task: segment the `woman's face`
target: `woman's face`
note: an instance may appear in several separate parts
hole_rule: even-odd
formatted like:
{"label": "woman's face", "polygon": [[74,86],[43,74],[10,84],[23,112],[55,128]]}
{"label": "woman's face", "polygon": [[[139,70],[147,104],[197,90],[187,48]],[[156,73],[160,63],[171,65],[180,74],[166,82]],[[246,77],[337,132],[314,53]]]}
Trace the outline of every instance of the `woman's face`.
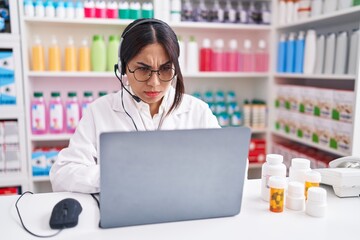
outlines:
{"label": "woman's face", "polygon": [[147,46],[143,48],[141,52],[134,57],[127,65],[126,70],[128,81],[135,95],[141,98],[141,100],[149,104],[152,112],[156,109],[156,114],[160,105],[163,97],[171,85],[172,81],[164,82],[159,79],[157,73],[153,72],[149,80],[142,82],[138,82],[135,78],[134,74],[130,72],[135,70],[139,68],[142,69],[148,69],[155,70],[174,67],[169,61],[169,57],[167,53],[162,45],[158,43],[154,43]]}

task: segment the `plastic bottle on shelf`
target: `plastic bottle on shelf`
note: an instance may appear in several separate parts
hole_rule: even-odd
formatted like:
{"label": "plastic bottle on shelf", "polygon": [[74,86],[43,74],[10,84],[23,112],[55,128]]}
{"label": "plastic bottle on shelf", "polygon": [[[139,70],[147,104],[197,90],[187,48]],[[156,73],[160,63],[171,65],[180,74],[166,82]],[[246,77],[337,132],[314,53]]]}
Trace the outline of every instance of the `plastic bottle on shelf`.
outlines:
{"label": "plastic bottle on shelf", "polygon": [[238,2],[237,13],[237,22],[244,24],[247,24],[249,20],[248,11],[246,10],[244,5],[242,1],[240,1]]}
{"label": "plastic bottle on shelf", "polygon": [[93,93],[90,91],[86,91],[83,93],[83,97],[81,105],[81,117],[83,117],[88,108],[89,104],[93,101]]}
{"label": "plastic bottle on shelf", "polygon": [[35,5],[35,17],[37,17],[41,18],[45,17],[45,10],[44,5],[42,0],[36,0]]}
{"label": "plastic bottle on shelf", "polygon": [[153,18],[154,14],[153,13],[153,4],[150,2],[145,2],[142,4],[141,11],[141,17],[144,18]]}
{"label": "plastic bottle on shelf", "polygon": [[304,58],[304,67],[303,72],[306,74],[313,74],[315,69],[316,51],[316,31],[311,29],[307,31],[305,43]]}
{"label": "plastic bottle on shelf", "polygon": [[286,1],[286,22],[287,24],[295,22],[294,21],[294,14],[293,16],[294,10],[294,0],[290,0]]}
{"label": "plastic bottle on shelf", "polygon": [[60,96],[60,92],[51,92],[51,98],[49,104],[49,132],[52,133],[63,133],[64,131],[64,110],[62,102]]}
{"label": "plastic bottle on shelf", "polygon": [[278,21],[279,25],[281,25],[286,24],[287,20],[287,12],[286,8],[287,10],[286,0],[280,0],[279,3],[279,14]]}
{"label": "plastic bottle on shelf", "polygon": [[74,19],[75,17],[75,10],[74,5],[72,1],[66,1],[65,4],[65,10],[66,14],[65,14],[67,19]]}
{"label": "plastic bottle on shelf", "polygon": [[356,29],[352,31],[350,39],[349,53],[348,60],[348,66],[347,73],[350,74],[355,75],[358,64],[357,66],[358,59],[357,61],[357,56],[359,44],[359,29]]}
{"label": "plastic bottle on shelf", "polygon": [[[324,3],[323,10],[324,14],[328,14],[336,11],[338,7],[338,0],[328,0],[324,1]],[[340,0],[343,1],[345,0]]]}
{"label": "plastic bottle on shelf", "polygon": [[230,0],[227,0],[226,3],[225,12],[224,21],[230,23],[235,23],[236,21],[236,11],[233,7]]}
{"label": "plastic bottle on shelf", "polygon": [[74,45],[74,41],[72,37],[70,36],[69,36],[67,45],[65,49],[65,71],[77,71],[77,64],[76,53],[76,49]]}
{"label": "plastic bottle on shelf", "polygon": [[118,3],[116,1],[112,0],[111,0],[107,2],[106,13],[107,18],[118,18]]}
{"label": "plastic bottle on shelf", "polygon": [[51,44],[49,47],[48,53],[49,71],[61,71],[61,55],[57,40],[55,36],[52,36]]}
{"label": "plastic bottle on shelf", "polygon": [[190,73],[197,73],[199,70],[199,51],[198,44],[194,36],[191,36],[189,41],[187,45],[186,58],[187,56],[187,72]]}
{"label": "plastic bottle on shelf", "polygon": [[311,17],[315,17],[320,15],[324,12],[322,12],[323,8],[323,1],[321,0],[313,0],[311,4]]}
{"label": "plastic bottle on shelf", "polygon": [[57,3],[55,10],[55,12],[56,18],[63,19],[66,17],[66,13],[65,4],[62,0],[59,0]]}
{"label": "plastic bottle on shelf", "polygon": [[51,0],[47,0],[45,3],[45,16],[49,18],[54,18],[55,16],[55,8],[53,2]]}
{"label": "plastic bottle on shelf", "polygon": [[224,44],[224,40],[222,39],[216,39],[214,42],[213,59],[212,70],[217,72],[224,71],[225,69],[225,63]]}
{"label": "plastic bottle on shelf", "polygon": [[254,23],[256,24],[260,24],[262,20],[261,12],[255,7],[255,2],[253,1],[251,1],[250,4],[248,11],[249,11],[249,23],[254,24]]}
{"label": "plastic bottle on shelf", "polygon": [[33,1],[31,0],[25,0],[24,3],[24,12],[25,16],[30,17],[34,17],[35,15],[35,9],[33,3]]}
{"label": "plastic bottle on shelf", "polygon": [[286,177],[286,167],[284,163],[283,165],[283,156],[278,154],[267,154],[266,157],[266,161],[262,166],[261,176],[262,181],[261,186],[261,196],[263,200],[269,202],[270,198],[269,179],[272,176]]}
{"label": "plastic bottle on shelf", "polygon": [[315,69],[314,73],[317,74],[322,74],[324,69],[324,65],[325,47],[325,36],[322,34],[317,37],[316,50],[316,58]]}
{"label": "plastic bottle on shelf", "polygon": [[251,127],[251,111],[252,107],[251,103],[247,100],[244,100],[243,104],[244,126]]}
{"label": "plastic bottle on shelf", "polygon": [[185,57],[186,50],[185,48],[185,44],[183,38],[180,36],[178,36],[178,41],[180,52],[179,58],[178,59],[181,71],[184,72],[186,72]]}
{"label": "plastic bottle on shelf", "polygon": [[197,7],[194,9],[193,14],[193,21],[200,22],[204,22],[208,21],[209,17],[209,11],[206,6],[204,0],[200,0],[200,1]]}
{"label": "plastic bottle on shelf", "polygon": [[327,35],[325,43],[325,57],[324,70],[324,74],[333,74],[334,69],[335,57],[336,36],[336,34],[335,33],[331,33]]}
{"label": "plastic bottle on shelf", "polygon": [[231,39],[229,42],[229,50],[226,52],[225,57],[225,71],[235,72],[239,72],[239,66],[240,54],[238,48],[238,43],[236,39]]}
{"label": "plastic bottle on shelf", "polygon": [[296,33],[295,32],[291,32],[289,35],[287,42],[286,53],[286,72],[289,73],[293,73],[295,69],[295,38]]}
{"label": "plastic bottle on shelf", "polygon": [[119,5],[118,12],[118,17],[121,19],[128,19],[130,18],[130,14],[129,3],[126,1],[120,1],[118,7]]}
{"label": "plastic bottle on shelf", "polygon": [[79,19],[83,19],[85,15],[84,14],[84,9],[83,2],[79,0],[79,1],[76,2],[75,7],[75,18]]}
{"label": "plastic bottle on shelf", "polygon": [[305,33],[304,31],[300,31],[298,34],[295,44],[295,53],[294,58],[295,56],[294,71],[296,73],[303,73],[304,54],[305,46]]}
{"label": "plastic bottle on shelf", "polygon": [[212,65],[213,51],[211,47],[211,42],[209,38],[204,38],[202,44],[202,46],[200,50],[200,71],[212,71]]}
{"label": "plastic bottle on shelf", "polygon": [[182,21],[193,21],[193,8],[191,3],[190,0],[185,0],[185,1],[182,8]]}
{"label": "plastic bottle on shelf", "polygon": [[280,35],[280,39],[278,43],[278,47],[277,62],[277,72],[280,73],[284,73],[286,69],[286,34],[285,35],[284,33]]}
{"label": "plastic bottle on shelf", "polygon": [[264,24],[269,25],[271,22],[271,14],[269,8],[269,3],[267,2],[262,2],[261,8],[262,14],[262,24]]}
{"label": "plastic bottle on shelf", "polygon": [[254,70],[254,63],[255,65],[254,58],[254,54],[252,48],[252,44],[251,40],[247,39],[245,40],[244,41],[242,55],[243,68],[242,68],[244,72],[253,72]]}
{"label": "plastic bottle on shelf", "polygon": [[255,72],[267,72],[269,67],[269,54],[267,50],[266,49],[266,41],[262,39],[258,41],[258,48],[256,52],[255,53]]}
{"label": "plastic bottle on shelf", "polygon": [[130,2],[130,5],[129,18],[135,20],[141,18],[141,6],[139,2],[135,1],[136,2]]}
{"label": "plastic bottle on shelf", "polygon": [[69,133],[74,133],[79,122],[80,118],[80,110],[76,92],[68,92],[68,97],[66,103],[66,131]]}
{"label": "plastic bottle on shelf", "polygon": [[47,131],[47,124],[46,107],[42,92],[34,92],[33,97],[33,99],[31,103],[31,129],[33,134],[45,134]]}
{"label": "plastic bottle on shelf", "polygon": [[171,0],[171,4],[170,17],[171,22],[180,22],[181,20],[181,13],[182,5],[181,0]]}
{"label": "plastic bottle on shelf", "polygon": [[107,91],[99,91],[98,93],[98,97],[101,97],[107,95]]}
{"label": "plastic bottle on shelf", "polygon": [[81,45],[79,49],[79,71],[91,71],[91,62],[90,53],[90,49],[88,45],[88,42],[86,38],[85,37],[82,41]]}
{"label": "plastic bottle on shelf", "polygon": [[92,0],[85,0],[84,3],[84,14],[85,18],[94,18],[95,16],[95,2]]}
{"label": "plastic bottle on shelf", "polygon": [[345,31],[343,31],[338,34],[336,42],[335,64],[334,73],[337,74],[345,74],[346,72],[346,66],[348,51],[348,33]]}
{"label": "plastic bottle on shelf", "polygon": [[299,21],[299,16],[298,12],[300,5],[300,0],[294,0],[294,4],[293,13],[292,12],[293,16],[293,21],[295,22]]}
{"label": "plastic bottle on shelf", "polygon": [[98,18],[106,18],[106,4],[104,0],[97,0],[95,3],[95,17]]}
{"label": "plastic bottle on shelf", "polygon": [[91,47],[91,55],[90,53],[91,59],[91,67],[92,71],[106,71],[106,45],[102,36],[100,35],[94,35]]}
{"label": "plastic bottle on shelf", "polygon": [[109,41],[107,45],[107,55],[106,53],[107,59],[107,71],[114,71],[114,65],[117,64],[118,60],[118,50],[120,42],[120,40],[119,36],[115,35],[110,35],[109,37]]}
{"label": "plastic bottle on shelf", "polygon": [[32,68],[33,71],[44,71],[45,69],[45,60],[44,49],[42,45],[42,42],[39,36],[37,34],[35,37],[34,44],[31,51],[32,52],[31,56]]}

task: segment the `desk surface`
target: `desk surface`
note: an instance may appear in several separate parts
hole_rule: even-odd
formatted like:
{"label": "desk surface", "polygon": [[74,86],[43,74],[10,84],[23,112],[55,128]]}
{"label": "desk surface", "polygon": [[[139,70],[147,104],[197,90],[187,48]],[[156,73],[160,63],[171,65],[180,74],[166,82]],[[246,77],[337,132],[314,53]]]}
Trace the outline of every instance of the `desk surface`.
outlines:
{"label": "desk surface", "polygon": [[[243,202],[240,214],[234,217],[189,221],[110,229],[98,229],[99,210],[95,201],[90,195],[71,193],[53,193],[26,195],[20,200],[19,206],[25,225],[35,233],[43,235],[51,234],[56,231],[49,228],[49,220],[53,206],[59,201],[67,197],[75,198],[81,203],[83,210],[79,217],[79,223],[77,227],[63,230],[60,234],[50,239],[109,239],[134,240],[149,239],[160,240],[197,239],[215,240],[224,239],[293,239],[348,239],[359,239],[360,207],[360,198],[339,198],[334,195],[332,188],[325,187],[328,193],[328,206],[326,218],[313,218],[302,212],[292,211],[285,208],[283,213],[273,213],[268,210],[268,204],[260,199],[260,180],[248,180],[245,185]],[[30,235],[22,228],[14,205],[19,196],[2,196],[0,200],[0,219],[1,239],[39,239]]]}

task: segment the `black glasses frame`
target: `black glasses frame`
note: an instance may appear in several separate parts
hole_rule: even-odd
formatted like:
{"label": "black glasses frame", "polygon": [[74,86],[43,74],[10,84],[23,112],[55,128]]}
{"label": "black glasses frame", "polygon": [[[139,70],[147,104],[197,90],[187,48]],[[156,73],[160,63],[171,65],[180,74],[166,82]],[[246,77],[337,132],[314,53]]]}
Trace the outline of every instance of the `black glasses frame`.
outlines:
{"label": "black glasses frame", "polygon": [[174,68],[170,68],[174,71],[174,74],[172,78],[168,80],[165,80],[161,79],[160,75],[160,71],[163,69],[154,70],[148,69],[150,72],[150,74],[147,80],[138,80],[135,75],[135,73],[137,70],[142,68],[144,67],[135,68],[137,69],[132,70],[128,67],[127,67],[129,72],[133,74],[134,74],[134,77],[136,81],[141,82],[146,82],[151,78],[153,73],[157,73],[158,79],[162,82],[169,82],[173,80],[176,75],[176,72]]}

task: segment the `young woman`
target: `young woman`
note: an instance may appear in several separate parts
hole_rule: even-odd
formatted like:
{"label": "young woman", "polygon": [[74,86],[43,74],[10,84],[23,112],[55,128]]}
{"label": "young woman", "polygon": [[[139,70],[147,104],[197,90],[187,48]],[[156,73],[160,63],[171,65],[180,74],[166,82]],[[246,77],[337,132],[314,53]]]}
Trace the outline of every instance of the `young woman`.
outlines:
{"label": "young woman", "polygon": [[[180,53],[176,33],[165,23],[156,19],[140,19],[131,23],[124,30],[119,48],[119,62],[115,67],[115,73],[120,72],[119,80],[122,86],[120,91],[102,97],[93,102],[81,120],[74,134],[70,140],[69,146],[60,152],[57,159],[50,172],[52,187],[54,191],[68,191],[88,193],[99,192],[100,169],[98,159],[98,137],[101,132],[118,131],[141,131],[204,128],[220,128],[217,120],[206,103],[202,101],[184,93],[184,83],[178,59]],[[126,83],[122,77],[126,74],[127,78]]]}

